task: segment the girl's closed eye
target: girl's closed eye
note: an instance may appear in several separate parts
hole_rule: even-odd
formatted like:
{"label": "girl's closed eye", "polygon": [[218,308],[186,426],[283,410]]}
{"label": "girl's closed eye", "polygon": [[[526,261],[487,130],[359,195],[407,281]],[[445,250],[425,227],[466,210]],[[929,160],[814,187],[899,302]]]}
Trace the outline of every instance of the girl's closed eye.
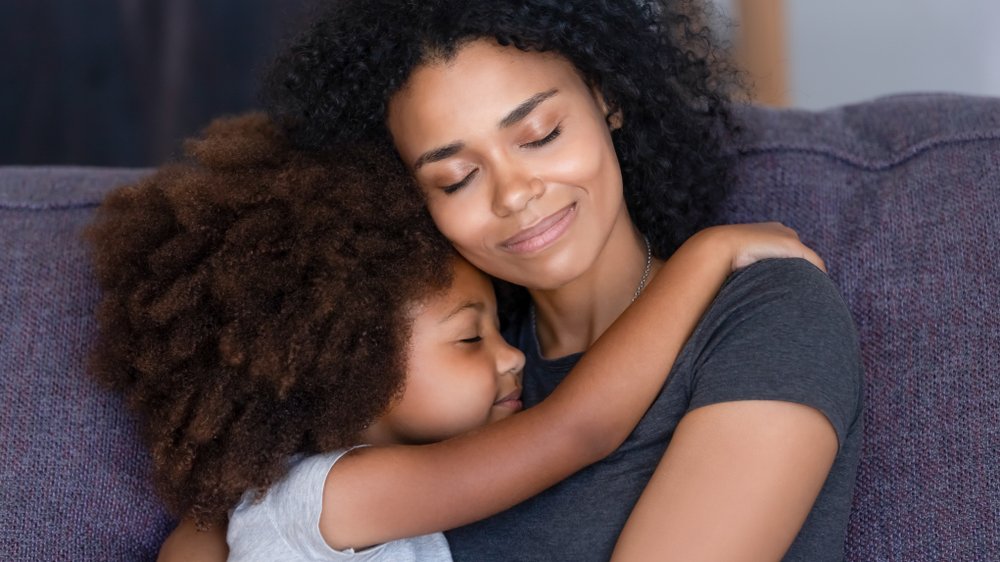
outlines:
{"label": "girl's closed eye", "polygon": [[482,337],[477,334],[477,335],[459,340],[459,343],[469,344],[473,344],[478,343],[482,341]]}

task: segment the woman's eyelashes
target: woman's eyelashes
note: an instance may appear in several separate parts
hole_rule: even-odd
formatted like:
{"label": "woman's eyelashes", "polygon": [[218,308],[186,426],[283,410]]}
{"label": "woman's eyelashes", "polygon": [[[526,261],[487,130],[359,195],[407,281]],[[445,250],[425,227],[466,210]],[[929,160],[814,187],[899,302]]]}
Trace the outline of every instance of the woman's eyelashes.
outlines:
{"label": "woman's eyelashes", "polygon": [[477,334],[475,336],[459,340],[460,343],[469,344],[473,344],[478,343],[482,340],[481,336]]}
{"label": "woman's eyelashes", "polygon": [[[561,124],[555,127],[550,133],[543,138],[520,145],[523,148],[538,148],[546,145],[555,140],[562,132]],[[442,187],[442,191],[448,195],[453,194],[470,183],[478,173],[478,168],[468,174],[458,182]]]}
{"label": "woman's eyelashes", "polygon": [[451,194],[457,191],[469,183],[474,177],[478,172],[478,168],[466,175],[463,179],[456,183],[446,186],[442,188],[445,194]]}
{"label": "woman's eyelashes", "polygon": [[545,145],[556,139],[562,132],[561,124],[555,127],[550,133],[543,138],[520,145],[524,148],[537,148]]}

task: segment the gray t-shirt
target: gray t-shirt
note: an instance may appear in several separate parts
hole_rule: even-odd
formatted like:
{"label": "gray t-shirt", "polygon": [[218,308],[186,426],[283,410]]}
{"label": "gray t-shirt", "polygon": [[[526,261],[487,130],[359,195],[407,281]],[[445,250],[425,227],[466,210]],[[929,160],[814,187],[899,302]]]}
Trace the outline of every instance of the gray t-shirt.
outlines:
{"label": "gray t-shirt", "polygon": [[320,534],[319,525],[325,483],[329,471],[346,450],[296,459],[283,479],[271,487],[260,501],[254,501],[253,492],[248,492],[231,514],[227,532],[227,540],[230,550],[228,561],[250,562],[351,560],[355,562],[448,562],[452,561],[446,541],[441,533],[437,533],[393,541],[357,552],[352,550],[338,551],[329,546]]}
{"label": "gray t-shirt", "polygon": [[[489,519],[446,533],[456,561],[608,561],[621,529],[662,456],[680,419],[689,411],[708,404],[741,400],[780,400],[810,405],[826,415],[836,431],[840,446],[827,481],[785,560],[817,562],[842,559],[862,431],[862,370],[856,333],[849,311],[829,277],[803,259],[765,260],[732,274],[680,354],[660,395],[625,443],[615,453],[539,495]],[[526,405],[536,404],[551,392],[576,363],[581,354],[550,360],[541,358],[533,324],[528,315],[512,323],[508,338],[527,354],[523,395]]]}

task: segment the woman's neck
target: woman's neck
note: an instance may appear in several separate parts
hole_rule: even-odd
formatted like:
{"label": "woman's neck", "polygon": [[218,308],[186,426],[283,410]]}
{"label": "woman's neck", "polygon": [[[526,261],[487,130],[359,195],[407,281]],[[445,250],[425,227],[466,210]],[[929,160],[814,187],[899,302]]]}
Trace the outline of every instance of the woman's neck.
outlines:
{"label": "woman's neck", "polygon": [[[584,274],[561,287],[550,290],[529,290],[536,310],[536,330],[541,352],[544,357],[555,358],[586,350],[632,302],[646,269],[647,257],[646,242],[623,209],[624,216],[618,219],[607,242],[594,263]],[[647,280],[652,277],[662,264],[653,258]]]}

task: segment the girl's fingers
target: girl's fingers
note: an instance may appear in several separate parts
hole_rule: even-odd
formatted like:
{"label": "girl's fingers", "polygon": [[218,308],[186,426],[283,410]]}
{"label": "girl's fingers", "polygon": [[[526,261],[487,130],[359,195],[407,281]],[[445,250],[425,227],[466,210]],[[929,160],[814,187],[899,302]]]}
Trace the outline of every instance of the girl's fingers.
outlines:
{"label": "girl's fingers", "polygon": [[825,273],[828,273],[824,260],[814,251],[806,247],[807,251],[804,258]]}

